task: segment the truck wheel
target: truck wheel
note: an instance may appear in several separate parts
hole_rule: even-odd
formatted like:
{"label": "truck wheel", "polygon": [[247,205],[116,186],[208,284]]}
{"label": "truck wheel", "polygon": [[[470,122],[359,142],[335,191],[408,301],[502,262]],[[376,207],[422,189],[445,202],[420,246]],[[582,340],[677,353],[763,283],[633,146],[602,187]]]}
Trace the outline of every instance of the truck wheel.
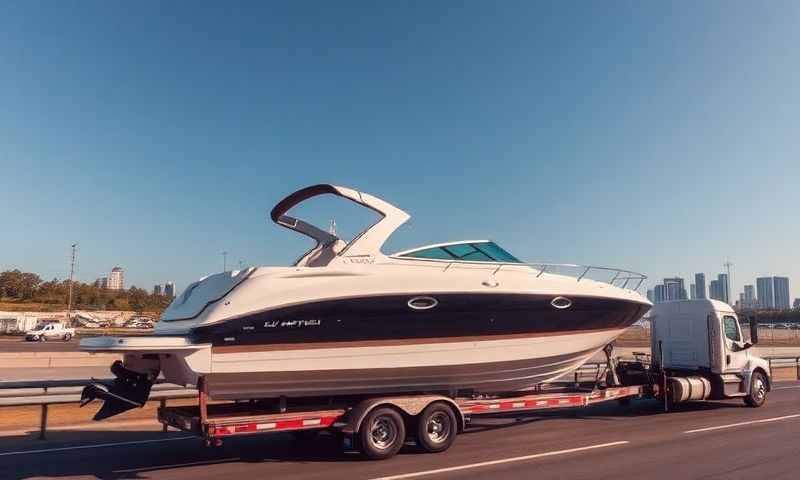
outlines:
{"label": "truck wheel", "polygon": [[760,372],[754,372],[751,379],[750,393],[744,398],[744,402],[751,407],[760,407],[765,403],[767,394],[767,383],[764,375]]}
{"label": "truck wheel", "polygon": [[454,443],[457,432],[457,419],[451,407],[441,402],[435,402],[427,407],[419,416],[417,424],[417,443],[424,451],[432,453],[441,452],[446,450]]}
{"label": "truck wheel", "polygon": [[63,341],[68,342],[71,340],[72,336],[70,333],[66,333],[63,338]]}
{"label": "truck wheel", "polygon": [[396,410],[386,407],[374,409],[364,420],[359,431],[360,450],[368,458],[374,460],[380,460],[392,457],[402,448],[405,440],[405,425],[402,417]]}
{"label": "truck wheel", "polygon": [[38,339],[41,342],[45,342],[46,340],[46,336],[44,335],[40,335]]}

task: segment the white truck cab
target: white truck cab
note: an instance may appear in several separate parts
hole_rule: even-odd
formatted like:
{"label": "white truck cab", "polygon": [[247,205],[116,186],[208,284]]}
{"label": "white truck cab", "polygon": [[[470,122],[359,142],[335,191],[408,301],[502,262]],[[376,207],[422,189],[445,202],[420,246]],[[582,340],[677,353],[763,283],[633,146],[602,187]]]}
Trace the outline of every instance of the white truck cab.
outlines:
{"label": "white truck cab", "polygon": [[737,315],[729,305],[723,302],[708,299],[673,301],[655,304],[651,312],[651,349],[654,363],[659,363],[669,376],[673,402],[696,400],[742,397],[749,406],[762,406],[771,387],[771,374],[768,361],[753,354],[750,349],[757,341],[757,322],[752,318],[750,322],[750,341],[746,341]]}

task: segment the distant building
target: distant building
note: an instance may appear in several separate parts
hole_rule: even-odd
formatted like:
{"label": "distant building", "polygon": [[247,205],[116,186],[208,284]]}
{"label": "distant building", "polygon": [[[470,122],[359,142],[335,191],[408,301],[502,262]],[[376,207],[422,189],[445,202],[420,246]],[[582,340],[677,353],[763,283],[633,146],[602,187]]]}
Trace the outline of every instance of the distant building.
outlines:
{"label": "distant building", "polygon": [[156,284],[153,288],[153,295],[162,295],[162,288],[160,284]]}
{"label": "distant building", "polygon": [[108,277],[100,277],[96,280],[95,285],[101,289],[108,289]]}
{"label": "distant building", "polygon": [[721,289],[719,285],[719,280],[711,280],[709,284],[709,289],[708,294],[710,299],[718,300],[722,301],[722,294]]}
{"label": "distant building", "polygon": [[654,287],[654,303],[659,303],[667,301],[666,288],[663,284],[659,284]]}
{"label": "distant building", "polygon": [[743,304],[744,308],[756,308],[757,304],[756,301],[755,290],[753,285],[745,285],[744,287],[743,300]]}
{"label": "distant building", "polygon": [[793,304],[793,308],[796,309],[800,309],[800,298],[795,298]]}
{"label": "distant building", "polygon": [[694,300],[695,299],[697,298],[696,289],[696,284],[692,283],[690,285],[690,299]]}
{"label": "distant building", "polygon": [[696,298],[703,299],[707,298],[706,291],[706,281],[704,273],[695,273],[695,282]]}
{"label": "distant building", "polygon": [[788,277],[777,277],[773,277],[773,285],[775,304],[775,308],[781,310],[788,310],[790,307],[789,281]]}
{"label": "distant building", "polygon": [[724,273],[720,273],[717,280],[718,280],[720,291],[720,296],[719,300],[730,304],[730,287],[729,282],[728,275]]}
{"label": "distant building", "polygon": [[112,269],[108,279],[108,289],[113,290],[124,290],[124,271],[120,266],[116,266]]}
{"label": "distant building", "polygon": [[679,277],[672,278],[664,278],[664,285],[666,289],[667,301],[678,300],[684,300],[688,298],[685,286],[684,279]]}
{"label": "distant building", "polygon": [[164,285],[164,295],[168,297],[169,298],[174,298],[175,296],[175,287],[174,283],[170,281],[171,282],[166,282]]}
{"label": "distant building", "polygon": [[775,300],[773,286],[773,277],[759,277],[756,282],[758,303],[758,307],[762,309],[775,309]]}
{"label": "distant building", "polygon": [[646,294],[647,298],[651,303],[655,303],[655,299],[654,292],[652,289],[648,289]]}

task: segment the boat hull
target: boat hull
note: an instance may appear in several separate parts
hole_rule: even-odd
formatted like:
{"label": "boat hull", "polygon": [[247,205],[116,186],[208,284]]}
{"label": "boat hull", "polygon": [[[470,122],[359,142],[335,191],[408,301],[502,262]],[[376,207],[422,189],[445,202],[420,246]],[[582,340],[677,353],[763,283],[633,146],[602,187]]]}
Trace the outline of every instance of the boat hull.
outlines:
{"label": "boat hull", "polygon": [[573,372],[622,332],[619,328],[560,335],[514,335],[507,338],[442,342],[416,342],[381,344],[357,347],[321,348],[300,348],[289,350],[260,350],[255,346],[246,349],[225,347],[212,348],[211,373],[205,376],[210,396],[222,400],[257,398],[360,395],[381,393],[428,393],[466,391],[477,393],[493,393],[525,390]]}

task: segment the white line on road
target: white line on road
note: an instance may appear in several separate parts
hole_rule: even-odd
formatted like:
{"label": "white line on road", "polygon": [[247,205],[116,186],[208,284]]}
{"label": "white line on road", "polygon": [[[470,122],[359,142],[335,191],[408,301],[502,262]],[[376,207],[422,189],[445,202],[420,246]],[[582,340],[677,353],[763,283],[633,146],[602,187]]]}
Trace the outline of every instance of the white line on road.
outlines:
{"label": "white line on road", "polygon": [[162,442],[182,440],[193,438],[198,438],[193,436],[183,436],[181,437],[174,437],[162,439],[147,440],[129,441],[113,443],[109,443],[61,447],[45,449],[30,450],[6,452],[0,453],[0,456],[8,456],[41,453],[45,453],[86,449],[100,448],[129,445],[155,443]]}
{"label": "white line on road", "polygon": [[770,390],[775,390],[792,389],[796,389],[800,388],[800,385],[793,385],[791,386],[782,386],[774,387]]}
{"label": "white line on road", "polygon": [[464,465],[417,472],[374,478],[370,480],[396,480],[413,478],[444,473],[464,470],[502,464],[560,455],[627,444],[629,443],[627,440],[607,443],[575,448],[541,453],[517,457],[496,460]]}
{"label": "white line on road", "polygon": [[794,414],[783,416],[770,418],[737,423],[717,426],[703,428],[684,431],[683,433],[687,434],[703,432],[731,428],[748,425],[772,422],[800,417],[800,414]]}

